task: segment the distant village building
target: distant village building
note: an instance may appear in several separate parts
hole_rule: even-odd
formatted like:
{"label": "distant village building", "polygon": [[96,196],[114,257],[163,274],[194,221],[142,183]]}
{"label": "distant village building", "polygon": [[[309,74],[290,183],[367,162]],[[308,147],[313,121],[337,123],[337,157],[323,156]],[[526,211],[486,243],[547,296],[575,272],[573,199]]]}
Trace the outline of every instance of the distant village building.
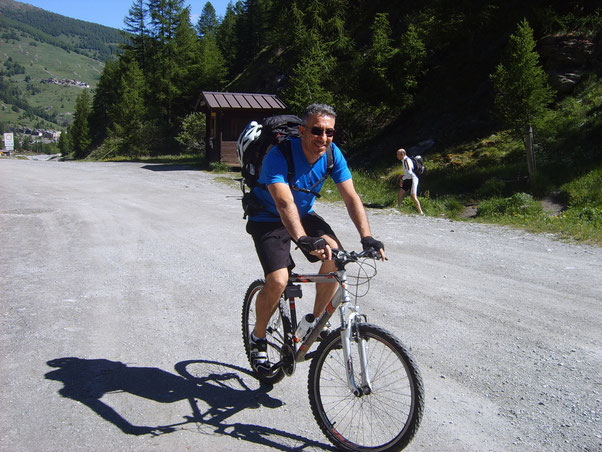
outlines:
{"label": "distant village building", "polygon": [[42,80],[41,83],[55,84],[65,86],[73,86],[81,88],[90,88],[90,85],[88,83],[77,80],[69,79],[62,79],[50,78],[48,79]]}
{"label": "distant village building", "polygon": [[51,140],[56,142],[60,139],[61,131],[49,130],[44,130],[43,133],[43,137]]}
{"label": "distant village building", "polygon": [[32,129],[28,127],[18,127],[15,132],[26,135],[30,135],[37,138],[43,138],[52,141],[57,142],[60,138],[62,132],[50,129]]}

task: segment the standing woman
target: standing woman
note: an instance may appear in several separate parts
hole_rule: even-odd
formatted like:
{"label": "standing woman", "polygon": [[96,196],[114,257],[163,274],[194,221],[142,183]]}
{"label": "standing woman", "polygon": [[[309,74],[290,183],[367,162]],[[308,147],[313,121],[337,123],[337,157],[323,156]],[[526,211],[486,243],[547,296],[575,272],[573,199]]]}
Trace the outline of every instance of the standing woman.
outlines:
{"label": "standing woman", "polygon": [[398,194],[398,207],[401,207],[403,199],[408,192],[410,193],[410,197],[417,209],[420,215],[424,215],[420,202],[417,196],[417,190],[419,182],[419,178],[414,172],[414,166],[412,160],[407,155],[405,149],[401,148],[397,150],[397,158],[402,161],[404,170],[403,176],[400,182],[400,188]]}

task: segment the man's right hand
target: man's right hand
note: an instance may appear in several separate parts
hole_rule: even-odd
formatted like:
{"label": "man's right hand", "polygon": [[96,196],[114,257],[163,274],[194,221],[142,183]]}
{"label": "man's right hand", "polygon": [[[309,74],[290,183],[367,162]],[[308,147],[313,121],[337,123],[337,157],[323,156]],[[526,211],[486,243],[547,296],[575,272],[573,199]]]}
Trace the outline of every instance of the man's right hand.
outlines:
{"label": "man's right hand", "polygon": [[330,247],[327,243],[325,239],[321,237],[316,237],[302,236],[297,240],[297,244],[300,249],[306,253],[313,255],[317,257],[322,260],[325,259],[331,259],[331,252]]}
{"label": "man's right hand", "polygon": [[297,240],[297,244],[300,249],[308,253],[314,251],[323,250],[327,244],[325,240],[321,237],[316,237],[302,236]]}

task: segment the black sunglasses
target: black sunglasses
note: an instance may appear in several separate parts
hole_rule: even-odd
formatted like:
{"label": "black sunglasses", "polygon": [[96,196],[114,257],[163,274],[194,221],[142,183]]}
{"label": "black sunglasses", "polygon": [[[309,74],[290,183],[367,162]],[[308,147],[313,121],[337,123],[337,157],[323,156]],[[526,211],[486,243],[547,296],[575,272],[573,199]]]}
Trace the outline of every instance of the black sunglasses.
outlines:
{"label": "black sunglasses", "polygon": [[326,134],[327,137],[333,137],[335,133],[335,129],[333,128],[329,128],[325,129],[320,127],[312,127],[310,130],[311,134],[317,136],[322,136],[322,134]]}

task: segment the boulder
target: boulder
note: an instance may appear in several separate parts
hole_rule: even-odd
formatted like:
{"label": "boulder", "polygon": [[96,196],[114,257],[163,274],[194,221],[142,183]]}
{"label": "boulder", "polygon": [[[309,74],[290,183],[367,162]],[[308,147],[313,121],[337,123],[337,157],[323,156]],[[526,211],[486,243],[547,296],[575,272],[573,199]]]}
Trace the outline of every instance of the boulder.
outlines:
{"label": "boulder", "polygon": [[596,53],[596,46],[594,40],[577,34],[570,33],[568,34],[558,34],[546,36],[541,39],[538,44],[538,49],[543,66],[549,76],[549,83],[559,94],[567,94],[572,92],[583,76],[586,69],[593,65]]}
{"label": "boulder", "polygon": [[554,71],[548,72],[548,80],[550,85],[554,90],[560,94],[569,94],[573,91],[580,81],[584,73],[583,71],[578,70],[568,71],[563,72],[558,72]]}
{"label": "boulder", "polygon": [[412,156],[424,154],[435,146],[435,140],[431,139],[427,139],[427,140],[420,141],[418,144],[411,147],[407,150],[408,155]]}

